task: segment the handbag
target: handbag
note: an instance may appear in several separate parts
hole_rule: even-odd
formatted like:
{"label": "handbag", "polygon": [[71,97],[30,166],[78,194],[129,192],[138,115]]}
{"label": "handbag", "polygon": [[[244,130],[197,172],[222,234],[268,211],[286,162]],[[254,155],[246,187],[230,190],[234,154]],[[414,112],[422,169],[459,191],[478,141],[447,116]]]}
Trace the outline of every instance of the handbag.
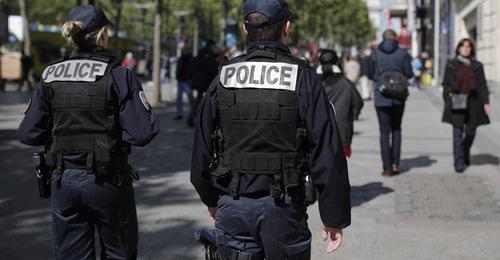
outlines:
{"label": "handbag", "polygon": [[389,98],[396,99],[400,101],[405,101],[409,95],[408,86],[409,85],[407,77],[401,72],[396,70],[391,70],[385,71],[382,66],[378,59],[377,51],[374,52],[375,62],[378,67],[380,74],[380,81],[382,84],[379,89],[383,95]]}
{"label": "handbag", "polygon": [[468,94],[458,94],[452,93],[451,96],[451,109],[454,110],[466,110],[467,108]]}

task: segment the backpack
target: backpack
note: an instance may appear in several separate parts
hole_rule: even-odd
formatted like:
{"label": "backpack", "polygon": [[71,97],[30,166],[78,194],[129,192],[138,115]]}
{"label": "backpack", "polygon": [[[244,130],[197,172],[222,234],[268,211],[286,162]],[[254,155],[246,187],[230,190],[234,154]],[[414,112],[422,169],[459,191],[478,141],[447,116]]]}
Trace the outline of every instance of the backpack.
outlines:
{"label": "backpack", "polygon": [[377,50],[374,54],[375,59],[375,63],[376,63],[380,72],[380,79],[381,85],[379,89],[383,95],[389,98],[394,99],[401,101],[405,101],[409,95],[408,86],[409,85],[407,77],[402,72],[394,70],[389,70],[385,71],[382,66],[378,59]]}

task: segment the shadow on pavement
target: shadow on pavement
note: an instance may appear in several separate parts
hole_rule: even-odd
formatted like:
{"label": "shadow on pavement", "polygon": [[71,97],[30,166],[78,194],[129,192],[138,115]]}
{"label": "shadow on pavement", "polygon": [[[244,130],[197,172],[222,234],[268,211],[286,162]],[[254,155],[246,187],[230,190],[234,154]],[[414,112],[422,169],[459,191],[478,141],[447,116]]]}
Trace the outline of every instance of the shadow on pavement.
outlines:
{"label": "shadow on pavement", "polygon": [[426,155],[424,156],[419,156],[414,158],[402,159],[400,164],[401,168],[400,174],[401,173],[405,173],[409,171],[414,168],[426,168],[431,166],[437,162],[437,160],[433,159]]}
{"label": "shadow on pavement", "polygon": [[496,156],[489,154],[480,154],[476,155],[472,155],[471,158],[471,164],[474,165],[492,165],[497,166],[500,164],[500,160],[498,156]]}
{"label": "shadow on pavement", "polygon": [[361,205],[372,200],[381,195],[387,194],[395,191],[389,187],[384,187],[382,182],[370,182],[372,183],[365,184],[361,186],[351,186],[351,207],[353,208]]}
{"label": "shadow on pavement", "polygon": [[[196,217],[182,217],[182,212],[176,211],[177,207],[196,205],[201,203],[196,193],[189,182],[189,173],[193,130],[186,127],[184,123],[174,123],[169,121],[173,113],[164,112],[159,116],[164,119],[161,131],[155,140],[146,148],[133,148],[133,153],[129,162],[141,173],[141,180],[135,183],[135,190],[137,207],[141,209],[143,214],[139,216],[140,229],[139,246],[139,258],[158,259],[159,252],[164,252],[162,259],[195,259],[201,253],[192,249],[199,248],[193,238],[193,232],[196,227]],[[31,155],[34,151],[40,150],[20,144],[17,140],[15,130],[0,130],[0,166],[2,170],[0,177],[0,231],[0,250],[2,259],[51,259],[51,220],[48,200],[42,200],[37,197],[37,189],[35,180],[32,174]]]}

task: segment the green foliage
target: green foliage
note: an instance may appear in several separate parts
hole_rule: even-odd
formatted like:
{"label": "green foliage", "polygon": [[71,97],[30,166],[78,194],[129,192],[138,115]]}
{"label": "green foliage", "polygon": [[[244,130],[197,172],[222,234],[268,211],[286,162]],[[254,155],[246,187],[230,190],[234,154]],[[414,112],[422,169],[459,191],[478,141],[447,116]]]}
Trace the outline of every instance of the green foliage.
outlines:
{"label": "green foliage", "polygon": [[[367,7],[364,0],[289,0],[290,4],[300,18],[292,24],[291,39],[297,43],[322,39],[345,46],[362,46],[374,38],[374,29],[369,20]],[[184,31],[185,37],[192,38],[195,19],[199,22],[200,39],[212,38],[216,40],[222,40],[222,34],[224,11],[224,0],[163,0],[163,21],[162,34],[164,42],[174,42],[179,32],[179,18],[174,15],[180,11],[187,11],[191,13],[185,16]],[[139,44],[151,43],[153,34],[153,23],[155,8],[153,0],[96,0],[96,5],[102,6],[110,20],[115,21],[119,7],[118,3],[122,2],[122,14],[119,26],[121,31],[127,32],[127,38]],[[60,24],[66,20],[68,11],[79,2],[76,0],[29,0],[27,8],[30,19],[45,24]],[[237,20],[241,28],[241,10],[242,0],[227,0],[228,8],[228,17]],[[151,5],[143,11],[137,5],[144,3]],[[240,37],[242,42],[244,37]],[[14,4],[13,9],[17,8]],[[88,2],[84,0],[80,2]]]}
{"label": "green foliage", "polygon": [[291,0],[290,4],[300,18],[296,23],[297,34],[293,35],[296,41],[313,40],[321,38],[331,41],[344,47],[357,46],[363,45],[375,38],[375,30],[369,19],[367,6],[364,0],[324,0],[320,1],[314,0]]}

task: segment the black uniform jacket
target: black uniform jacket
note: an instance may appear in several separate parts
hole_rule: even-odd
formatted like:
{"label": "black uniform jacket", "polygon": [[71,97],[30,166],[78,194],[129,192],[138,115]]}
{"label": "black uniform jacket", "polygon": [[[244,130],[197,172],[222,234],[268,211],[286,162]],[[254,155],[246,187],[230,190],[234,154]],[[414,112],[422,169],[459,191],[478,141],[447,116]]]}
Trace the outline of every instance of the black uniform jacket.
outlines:
{"label": "black uniform jacket", "polygon": [[[159,131],[159,123],[156,115],[152,113],[146,100],[141,100],[140,93],[143,89],[140,83],[133,72],[123,67],[115,67],[110,73],[107,83],[107,94],[109,98],[117,98],[119,102],[119,121],[122,132],[121,136],[122,140],[132,145],[141,146],[145,146],[156,136]],[[52,132],[52,119],[47,94],[40,82],[36,88],[32,97],[24,118],[19,127],[17,133],[18,138],[22,143],[33,146],[47,145],[50,140]],[[78,56],[78,52],[74,52],[73,56]]]}
{"label": "black uniform jacket", "polygon": [[[321,80],[311,68],[305,67],[298,92],[298,101],[299,117],[304,123],[312,141],[312,147],[310,165],[312,179],[319,193],[318,199],[321,218],[325,226],[343,228],[350,225],[350,184],[349,184],[347,163],[342,151],[342,146],[333,110],[325,94]],[[217,87],[220,77],[216,77],[210,86],[201,106],[199,119],[195,133],[193,148],[191,172],[191,181],[200,195],[202,201],[209,207],[216,207],[219,195],[228,193],[225,188],[216,184],[210,173],[209,166],[214,148],[212,144],[210,136],[216,125],[216,118]],[[249,175],[241,174],[240,179],[240,193],[244,196],[250,196],[258,194],[269,193],[269,187],[274,178],[266,175]],[[285,55],[291,55],[289,49],[281,43],[266,42],[250,43],[248,51],[252,51],[259,45],[264,44],[281,52]]]}

